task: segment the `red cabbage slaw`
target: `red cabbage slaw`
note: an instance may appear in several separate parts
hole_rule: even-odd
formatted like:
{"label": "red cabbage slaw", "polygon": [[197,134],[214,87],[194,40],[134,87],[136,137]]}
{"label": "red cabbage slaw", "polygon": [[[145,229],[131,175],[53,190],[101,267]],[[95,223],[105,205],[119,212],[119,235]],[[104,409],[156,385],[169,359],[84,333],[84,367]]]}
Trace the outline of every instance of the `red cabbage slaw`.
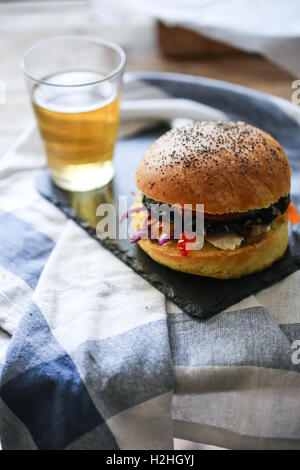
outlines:
{"label": "red cabbage slaw", "polygon": [[121,223],[131,214],[138,212],[145,211],[149,211],[143,206],[138,206],[140,207],[133,208],[129,210],[125,213],[122,216],[120,220],[120,224]]}
{"label": "red cabbage slaw", "polygon": [[134,213],[143,211],[148,212],[148,216],[146,217],[142,227],[138,230],[133,233],[130,238],[130,243],[136,243],[142,239],[149,239],[154,242],[161,246],[169,240],[174,238],[174,232],[167,234],[163,234],[162,238],[159,239],[155,238],[151,238],[151,230],[149,231],[150,226],[148,221],[151,220],[151,213],[143,206],[138,206],[140,207],[133,208],[129,210],[121,217],[120,222],[122,223],[129,215]]}

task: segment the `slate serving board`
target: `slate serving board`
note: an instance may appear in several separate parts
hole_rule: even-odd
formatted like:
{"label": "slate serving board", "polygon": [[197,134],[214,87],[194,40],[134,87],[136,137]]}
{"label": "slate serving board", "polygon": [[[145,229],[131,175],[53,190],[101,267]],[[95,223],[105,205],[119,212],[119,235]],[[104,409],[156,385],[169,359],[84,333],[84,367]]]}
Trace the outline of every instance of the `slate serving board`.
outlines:
{"label": "slate serving board", "polygon": [[[37,179],[38,191],[77,223],[120,259],[159,290],[187,313],[200,319],[205,319],[217,313],[266,287],[270,286],[300,268],[300,231],[297,225],[291,233],[289,247],[283,258],[264,271],[235,280],[220,280],[201,277],[170,270],[152,260],[136,245],[130,244],[128,240],[98,240],[95,229],[97,222],[96,209],[99,204],[105,202],[115,203],[120,195],[128,195],[130,205],[134,198],[129,191],[135,191],[134,176],[137,165],[145,151],[157,137],[167,130],[163,125],[134,137],[118,140],[115,152],[115,177],[111,183],[101,190],[82,193],[70,193],[57,188],[52,182],[46,170]],[[200,78],[155,74],[137,74],[138,78],[162,88],[172,96],[193,99],[215,106],[227,113],[230,119],[247,121],[264,129],[278,139],[285,148],[296,176],[300,174],[300,126],[284,112],[268,99],[268,95],[253,93],[232,85]],[[300,201],[300,188],[296,188],[292,201],[298,205]]]}

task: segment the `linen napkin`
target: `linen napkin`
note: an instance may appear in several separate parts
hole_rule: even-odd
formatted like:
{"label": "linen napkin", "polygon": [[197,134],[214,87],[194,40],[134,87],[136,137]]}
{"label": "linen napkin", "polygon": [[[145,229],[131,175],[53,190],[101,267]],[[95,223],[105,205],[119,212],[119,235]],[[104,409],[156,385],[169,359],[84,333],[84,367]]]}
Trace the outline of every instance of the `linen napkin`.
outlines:
{"label": "linen napkin", "polygon": [[142,22],[146,25],[152,18],[161,20],[169,26],[181,26],[194,31],[214,40],[220,41],[247,52],[258,53],[298,77],[300,70],[299,59],[300,31],[299,0],[290,0],[286,2],[279,0],[221,0],[185,0],[184,4],[181,0],[129,0],[125,2],[121,0],[92,0],[91,5],[94,13],[103,24],[122,25],[125,19],[127,24],[136,25]]}
{"label": "linen napkin", "polygon": [[[300,420],[298,402],[300,379],[294,342],[300,335],[300,319],[299,270],[274,286],[248,298],[207,321],[198,321],[183,313],[160,293],[92,239],[85,232],[37,193],[34,182],[38,173],[45,165],[44,153],[36,128],[29,128],[0,161],[0,283],[0,435],[4,449],[171,449],[174,437],[234,448],[300,448]],[[134,88],[139,92],[139,97],[164,101],[165,119],[213,117],[213,109],[195,103],[178,102],[177,109],[166,91],[152,84],[153,75],[134,84],[132,76],[126,84],[124,98],[134,101]],[[147,108],[144,122],[127,122],[122,132],[134,132],[153,121]],[[123,110],[123,120],[143,116],[136,103],[127,103]],[[185,105],[197,108],[194,115],[184,111]],[[216,120],[225,114],[221,106],[215,113]],[[169,77],[170,83],[180,84],[180,77]]]}

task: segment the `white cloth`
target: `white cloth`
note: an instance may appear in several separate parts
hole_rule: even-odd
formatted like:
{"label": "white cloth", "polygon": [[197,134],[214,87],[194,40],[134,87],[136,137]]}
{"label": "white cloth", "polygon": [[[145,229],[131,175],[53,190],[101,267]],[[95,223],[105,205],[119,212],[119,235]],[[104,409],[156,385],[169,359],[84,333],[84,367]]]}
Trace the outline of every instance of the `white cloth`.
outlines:
{"label": "white cloth", "polygon": [[156,18],[162,20],[170,25],[178,25],[194,30],[211,38],[231,45],[246,51],[259,53],[291,72],[298,77],[300,73],[299,55],[300,39],[300,25],[299,4],[298,0],[225,0],[169,0],[126,0],[92,0],[92,4],[101,21],[111,22],[124,21],[124,16],[129,21],[135,21],[136,16]]}

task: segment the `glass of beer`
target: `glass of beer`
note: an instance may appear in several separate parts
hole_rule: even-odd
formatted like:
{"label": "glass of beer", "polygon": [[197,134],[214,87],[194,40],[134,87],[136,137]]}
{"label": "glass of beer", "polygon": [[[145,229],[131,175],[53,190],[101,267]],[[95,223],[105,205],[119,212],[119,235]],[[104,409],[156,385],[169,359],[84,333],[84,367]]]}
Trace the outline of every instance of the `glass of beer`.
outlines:
{"label": "glass of beer", "polygon": [[112,160],[119,122],[119,107],[122,76],[126,59],[125,54],[120,46],[100,39],[82,36],[62,36],[43,41],[32,47],[23,55],[21,66],[25,75],[41,136],[44,141],[48,164],[53,181],[59,187],[73,191],[87,191],[102,187],[112,179],[114,173]]}

